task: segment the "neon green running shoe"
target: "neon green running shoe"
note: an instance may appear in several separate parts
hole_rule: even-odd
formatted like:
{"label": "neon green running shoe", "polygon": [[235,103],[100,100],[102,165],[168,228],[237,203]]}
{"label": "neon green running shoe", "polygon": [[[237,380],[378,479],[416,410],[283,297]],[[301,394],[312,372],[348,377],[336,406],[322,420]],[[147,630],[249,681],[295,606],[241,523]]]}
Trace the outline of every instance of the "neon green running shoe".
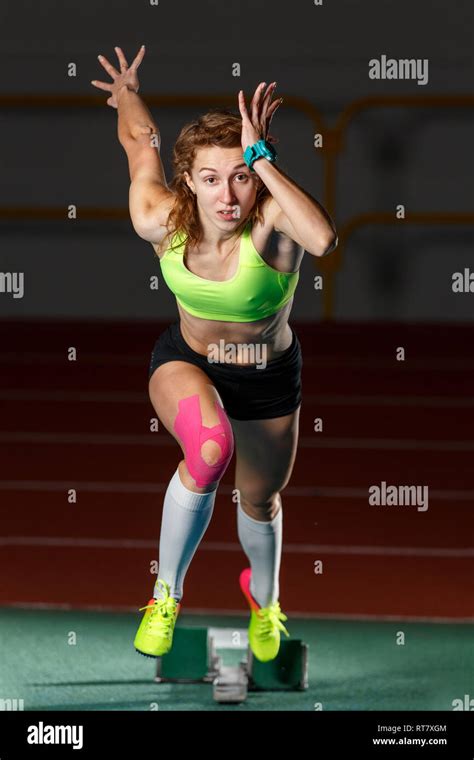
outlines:
{"label": "neon green running shoe", "polygon": [[280,647],[280,631],[284,632],[287,637],[291,636],[280,621],[289,619],[281,611],[279,602],[277,601],[266,607],[260,607],[250,592],[251,568],[246,568],[241,572],[239,581],[241,589],[250,605],[251,615],[248,633],[250,649],[257,659],[264,662],[274,659],[277,655]]}
{"label": "neon green running shoe", "polygon": [[172,646],[174,628],[181,606],[177,600],[170,596],[170,585],[159,578],[158,582],[161,586],[163,598],[151,598],[146,606],[139,610],[146,610],[135,637],[134,646],[138,653],[151,657],[159,657],[169,652]]}

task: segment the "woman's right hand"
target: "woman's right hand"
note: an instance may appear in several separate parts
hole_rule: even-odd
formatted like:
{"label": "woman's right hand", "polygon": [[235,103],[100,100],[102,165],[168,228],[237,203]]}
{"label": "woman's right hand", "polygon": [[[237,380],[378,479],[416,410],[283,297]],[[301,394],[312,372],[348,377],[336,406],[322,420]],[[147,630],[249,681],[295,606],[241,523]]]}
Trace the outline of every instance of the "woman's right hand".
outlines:
{"label": "woman's right hand", "polygon": [[111,96],[107,99],[107,104],[114,108],[118,108],[118,94],[121,88],[125,86],[138,93],[139,85],[137,70],[145,54],[145,47],[143,44],[136,57],[130,67],[129,67],[121,48],[115,47],[121,70],[119,73],[104,56],[100,55],[98,57],[101,64],[113,80],[112,84],[95,80],[91,80],[91,84],[100,89],[111,92]]}

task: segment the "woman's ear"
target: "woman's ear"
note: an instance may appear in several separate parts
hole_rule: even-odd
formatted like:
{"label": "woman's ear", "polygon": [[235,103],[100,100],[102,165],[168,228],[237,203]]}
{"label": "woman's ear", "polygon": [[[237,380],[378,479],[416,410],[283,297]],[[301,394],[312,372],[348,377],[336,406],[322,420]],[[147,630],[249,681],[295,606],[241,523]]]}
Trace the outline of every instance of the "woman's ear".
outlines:
{"label": "woman's ear", "polygon": [[186,184],[191,191],[195,194],[196,192],[194,185],[190,176],[188,172],[184,172],[183,175]]}

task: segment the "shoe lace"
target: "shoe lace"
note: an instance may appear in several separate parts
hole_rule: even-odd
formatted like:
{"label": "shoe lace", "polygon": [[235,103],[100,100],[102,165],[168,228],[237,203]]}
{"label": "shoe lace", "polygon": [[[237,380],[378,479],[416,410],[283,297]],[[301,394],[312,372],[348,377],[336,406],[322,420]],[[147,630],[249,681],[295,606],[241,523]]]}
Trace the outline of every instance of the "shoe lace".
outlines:
{"label": "shoe lace", "polygon": [[257,620],[256,635],[260,638],[264,639],[271,635],[276,627],[276,628],[285,633],[285,635],[289,637],[290,635],[281,621],[289,618],[283,613],[281,611],[279,602],[278,601],[268,606],[259,609],[257,613]]}
{"label": "shoe lace", "polygon": [[148,609],[152,610],[148,619],[146,627],[151,630],[156,634],[166,636],[170,636],[171,627],[173,623],[176,610],[177,602],[174,598],[169,595],[168,587],[161,580],[157,582],[161,586],[163,598],[156,598],[153,603],[140,608],[140,611]]}

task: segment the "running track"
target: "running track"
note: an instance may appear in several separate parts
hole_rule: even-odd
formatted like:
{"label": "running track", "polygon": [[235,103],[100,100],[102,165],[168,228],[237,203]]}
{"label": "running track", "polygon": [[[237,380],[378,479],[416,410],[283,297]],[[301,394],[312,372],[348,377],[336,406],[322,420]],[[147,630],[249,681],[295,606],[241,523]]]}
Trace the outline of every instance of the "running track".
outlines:
{"label": "running track", "polygon": [[[290,483],[283,492],[284,534],[280,599],[283,611],[303,616],[454,620],[473,619],[472,533],[474,428],[474,327],[469,325],[343,324],[304,324],[291,321],[303,349],[303,398],[297,459]],[[156,337],[168,325],[143,323],[3,322],[1,329],[0,384],[2,461],[0,487],[2,507],[0,605],[35,605],[135,610],[147,603],[155,578],[149,564],[157,559],[162,496],[182,454],[167,431],[149,432],[150,419],[156,416],[146,394],[149,356]],[[183,606],[188,611],[247,612],[238,587],[238,573],[248,563],[237,539],[236,506],[232,501],[234,459],[219,486],[213,518],[185,579]],[[416,506],[369,506],[368,488],[383,481],[390,485],[429,486],[429,510],[419,511]],[[65,355],[69,346],[77,347],[78,360],[70,363]],[[397,346],[404,346],[407,358],[402,363],[395,358]],[[77,504],[67,502],[67,490],[77,488]],[[313,420],[323,418],[323,432],[313,432]],[[322,560],[323,573],[314,574],[314,561]]]}

